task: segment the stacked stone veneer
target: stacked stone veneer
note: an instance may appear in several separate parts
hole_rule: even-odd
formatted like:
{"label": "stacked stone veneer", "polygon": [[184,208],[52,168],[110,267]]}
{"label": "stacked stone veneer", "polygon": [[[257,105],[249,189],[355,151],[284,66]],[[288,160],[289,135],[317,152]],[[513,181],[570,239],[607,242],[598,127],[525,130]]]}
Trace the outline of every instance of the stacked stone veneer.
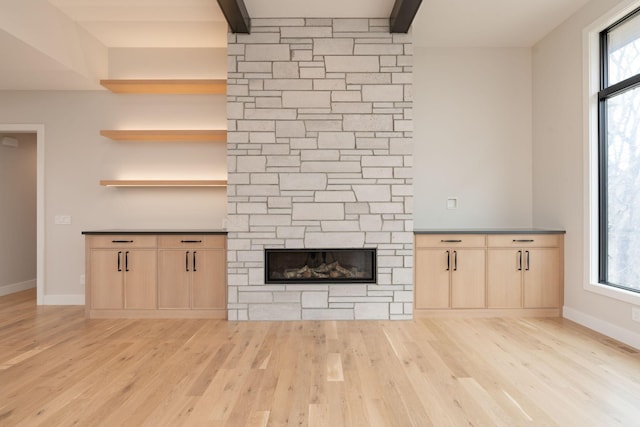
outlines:
{"label": "stacked stone veneer", "polygon": [[[228,248],[229,320],[370,319],[405,319],[411,317],[413,296],[412,170],[412,47],[409,34],[389,34],[388,19],[254,19],[250,35],[230,34],[228,41]],[[377,284],[318,284],[264,285],[264,247],[277,248],[351,248],[374,247],[378,249]]]}

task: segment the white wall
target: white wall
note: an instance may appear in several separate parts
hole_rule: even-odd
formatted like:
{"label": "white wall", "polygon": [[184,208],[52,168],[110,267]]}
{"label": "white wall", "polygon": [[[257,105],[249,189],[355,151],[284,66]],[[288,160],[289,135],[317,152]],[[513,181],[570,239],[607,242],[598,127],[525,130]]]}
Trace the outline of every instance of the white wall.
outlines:
{"label": "white wall", "polygon": [[[414,47],[414,184],[415,199],[414,214],[415,228],[459,228],[528,227],[532,226],[531,135],[532,128],[531,51],[525,48],[448,48]],[[446,210],[446,197],[459,197],[458,210]]]}
{"label": "white wall", "polygon": [[154,48],[150,49],[140,48],[110,48],[108,57],[109,61],[108,72],[110,79],[165,79],[169,78],[180,79],[224,79],[227,75],[227,52],[226,48]]}
{"label": "white wall", "polygon": [[[45,182],[45,263],[43,300],[45,304],[84,304],[84,288],[79,278],[84,272],[84,245],[83,230],[111,229],[223,229],[226,216],[226,194],[224,188],[105,188],[98,184],[103,179],[226,179],[226,145],[222,143],[200,142],[154,142],[112,141],[99,135],[101,129],[226,129],[226,97],[222,95],[119,95],[104,91],[1,91],[0,124],[44,124]],[[109,78],[226,78],[226,49],[153,49],[129,48],[109,50]],[[71,215],[72,225],[55,225],[55,215]]]}
{"label": "white wall", "polygon": [[35,286],[36,271],[36,134],[0,134],[0,141],[4,135],[17,140],[19,144],[16,148],[0,145],[0,295],[6,294],[26,289]]}
{"label": "white wall", "polygon": [[[201,142],[118,142],[99,136],[100,129],[202,129],[226,127],[226,100],[222,95],[118,95],[107,92],[38,92],[4,91],[0,105],[1,123],[42,123],[45,130],[45,205],[46,229],[45,300],[73,303],[83,303],[84,288],[79,280],[84,271],[84,241],[80,231],[91,229],[118,228],[170,228],[187,229],[220,228],[226,215],[225,189],[212,188],[176,188],[170,189],[108,188],[99,186],[100,179],[188,179],[193,178],[226,179],[226,148],[224,144]],[[54,225],[54,215],[72,215],[72,225]]]}
{"label": "white wall", "polygon": [[587,146],[585,135],[583,87],[583,30],[613,7],[623,2],[616,0],[594,0],[537,44],[533,50],[533,121],[534,149],[533,153],[534,211],[534,225],[541,227],[560,227],[566,229],[565,258],[565,315],[609,335],[640,346],[640,324],[631,321],[631,305],[626,303],[587,291],[582,287],[589,278],[583,275],[587,242],[584,238],[585,214],[583,196],[587,190],[584,171]]}

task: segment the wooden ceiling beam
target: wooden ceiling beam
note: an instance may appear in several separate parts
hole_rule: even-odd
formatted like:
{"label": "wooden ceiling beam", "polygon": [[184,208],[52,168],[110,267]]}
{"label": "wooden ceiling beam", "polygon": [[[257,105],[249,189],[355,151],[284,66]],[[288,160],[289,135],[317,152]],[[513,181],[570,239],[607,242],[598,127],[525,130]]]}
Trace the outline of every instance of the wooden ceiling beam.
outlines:
{"label": "wooden ceiling beam", "polygon": [[390,20],[390,33],[407,33],[413,21],[422,2],[422,0],[396,0],[391,13]]}
{"label": "wooden ceiling beam", "polygon": [[218,3],[227,21],[230,28],[233,33],[242,33],[249,34],[251,29],[251,20],[250,18],[243,0],[218,0]]}

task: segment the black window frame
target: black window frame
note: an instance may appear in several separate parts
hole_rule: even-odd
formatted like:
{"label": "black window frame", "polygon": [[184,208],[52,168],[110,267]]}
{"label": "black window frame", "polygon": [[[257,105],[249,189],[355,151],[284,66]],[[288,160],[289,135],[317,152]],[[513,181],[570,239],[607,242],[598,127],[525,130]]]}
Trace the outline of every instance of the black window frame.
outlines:
{"label": "black window frame", "polygon": [[607,120],[607,100],[640,86],[640,72],[612,85],[608,85],[608,67],[609,63],[608,40],[609,33],[630,20],[640,15],[640,7],[600,32],[599,37],[600,89],[598,93],[598,216],[598,283],[640,294],[640,290],[631,288],[608,281],[608,207],[607,203],[608,177],[608,143]]}

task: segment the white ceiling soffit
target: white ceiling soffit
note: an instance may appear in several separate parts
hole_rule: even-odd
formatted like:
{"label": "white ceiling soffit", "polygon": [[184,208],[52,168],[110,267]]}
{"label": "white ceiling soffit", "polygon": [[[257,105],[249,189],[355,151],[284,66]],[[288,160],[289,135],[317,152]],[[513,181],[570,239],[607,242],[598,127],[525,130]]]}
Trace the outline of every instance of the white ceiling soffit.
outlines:
{"label": "white ceiling soffit", "polygon": [[[326,18],[330,17],[337,18],[389,18],[395,0],[244,0],[250,18]],[[423,5],[428,1],[424,0]]]}
{"label": "white ceiling soffit", "polygon": [[446,0],[424,0],[413,24],[412,29],[415,44],[421,46],[464,47],[531,47],[583,6],[590,0]]}
{"label": "white ceiling soffit", "polygon": [[206,47],[213,48],[226,47],[227,39],[227,24],[216,0],[49,0],[49,2],[82,27],[107,47],[131,48],[184,47],[202,48]]}
{"label": "white ceiling soffit", "polygon": [[71,68],[44,54],[39,50],[0,30],[0,52],[2,52],[2,61],[0,61],[0,90],[46,90],[50,89],[63,90],[96,90],[99,86],[97,82],[93,82]]}
{"label": "white ceiling soffit", "polygon": [[132,48],[227,48],[227,22],[159,22],[155,21],[149,22],[107,22],[103,21],[95,22],[78,22],[81,26],[107,47]]}
{"label": "white ceiling soffit", "polygon": [[216,0],[48,0],[52,4],[60,9],[74,21],[140,22],[144,21],[169,22],[225,21]]}

